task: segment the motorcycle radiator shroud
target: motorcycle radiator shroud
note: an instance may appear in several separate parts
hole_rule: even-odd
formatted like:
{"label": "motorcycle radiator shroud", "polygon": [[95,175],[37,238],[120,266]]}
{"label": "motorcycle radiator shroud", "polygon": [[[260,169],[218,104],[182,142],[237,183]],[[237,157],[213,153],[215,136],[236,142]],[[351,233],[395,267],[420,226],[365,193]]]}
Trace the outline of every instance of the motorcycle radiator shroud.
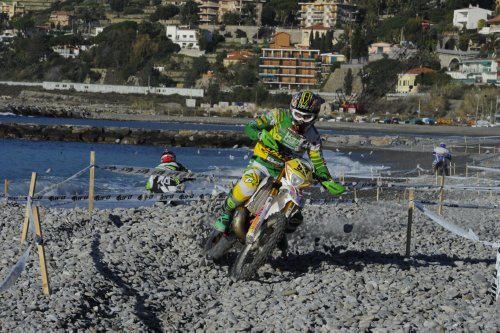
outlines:
{"label": "motorcycle radiator shroud", "polygon": [[244,242],[246,235],[248,227],[247,222],[249,217],[249,213],[253,215],[256,215],[258,211],[264,204],[266,200],[269,196],[274,182],[274,178],[270,177],[266,177],[261,183],[253,196],[251,197],[246,205],[238,207],[234,215],[232,222],[232,228],[236,236],[239,240]]}

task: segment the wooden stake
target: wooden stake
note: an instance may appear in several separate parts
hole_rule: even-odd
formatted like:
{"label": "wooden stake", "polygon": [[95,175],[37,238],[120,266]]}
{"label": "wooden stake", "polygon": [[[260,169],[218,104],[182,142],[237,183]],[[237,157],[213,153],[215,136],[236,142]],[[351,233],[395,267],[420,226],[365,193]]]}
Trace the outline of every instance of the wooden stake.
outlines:
{"label": "wooden stake", "polygon": [[[27,203],[25,211],[25,217],[23,226],[22,231],[21,240],[21,244],[27,239],[27,235],[29,227],[29,206]],[[32,174],[29,191],[28,196],[29,197],[33,197],[35,190],[36,185],[37,173],[36,172],[32,172]]]}
{"label": "wooden stake", "polygon": [[437,186],[438,184],[438,172],[435,172],[435,182]]}
{"label": "wooden stake", "polygon": [[7,197],[9,190],[9,181],[10,180],[6,179],[4,181],[4,193]]}
{"label": "wooden stake", "polygon": [[481,145],[479,142],[478,147],[478,154],[481,154]]}
{"label": "wooden stake", "polygon": [[356,203],[357,201],[357,192],[355,187],[354,189],[354,199]]}
{"label": "wooden stake", "polygon": [[466,163],[465,172],[465,176],[467,179],[468,175],[468,166]]}
{"label": "wooden stake", "polygon": [[410,257],[411,237],[411,232],[413,216],[414,204],[414,189],[409,189],[409,193],[408,212],[407,235],[406,244],[406,251],[405,255],[408,259]]}
{"label": "wooden stake", "polygon": [[50,295],[50,288],[46,264],[44,249],[42,233],[41,227],[39,219],[39,211],[37,206],[33,206],[32,209],[35,228],[37,239],[37,249],[39,258],[41,278],[42,278],[42,288],[45,295]]}
{"label": "wooden stake", "polygon": [[94,202],[94,178],[95,166],[94,168],[95,160],[95,152],[91,150],[90,160],[90,164],[91,166],[90,171],[89,190],[88,206],[88,210],[91,211],[93,210]]}
{"label": "wooden stake", "polygon": [[445,175],[441,176],[441,182],[440,186],[439,199],[438,214],[441,215],[442,215],[442,209],[443,197],[444,185]]}

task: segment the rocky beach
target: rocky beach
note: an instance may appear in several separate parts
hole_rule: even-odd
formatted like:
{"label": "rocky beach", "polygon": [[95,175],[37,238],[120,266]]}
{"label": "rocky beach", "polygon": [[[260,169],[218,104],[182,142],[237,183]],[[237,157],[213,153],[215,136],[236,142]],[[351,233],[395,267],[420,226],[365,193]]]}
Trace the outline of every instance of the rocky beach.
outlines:
{"label": "rocky beach", "polygon": [[[494,284],[496,249],[459,237],[440,226],[418,211],[414,213],[411,258],[405,258],[407,206],[403,191],[386,189],[377,202],[373,190],[367,191],[357,204],[312,204],[304,210],[305,224],[289,238],[290,247],[288,257],[282,259],[277,251],[253,281],[235,281],[228,277],[228,267],[236,254],[230,253],[218,264],[207,261],[202,254],[201,245],[218,210],[218,202],[201,202],[190,205],[88,211],[83,209],[41,208],[41,217],[52,295],[42,294],[38,260],[33,247],[26,269],[15,285],[0,295],[0,332],[233,332],[446,332],[497,332],[500,328],[500,306],[492,289]],[[5,276],[26,247],[19,244],[25,206],[3,203],[0,215],[0,276]],[[499,209],[469,209],[444,207],[444,219],[467,230],[471,228],[482,240],[494,242],[500,239]],[[486,205],[499,204],[497,193],[448,190],[445,195],[446,201]],[[436,200],[437,191],[416,191],[416,200]],[[433,184],[434,176],[421,176],[410,180],[410,184]],[[477,185],[477,181],[460,178],[447,183]]]}

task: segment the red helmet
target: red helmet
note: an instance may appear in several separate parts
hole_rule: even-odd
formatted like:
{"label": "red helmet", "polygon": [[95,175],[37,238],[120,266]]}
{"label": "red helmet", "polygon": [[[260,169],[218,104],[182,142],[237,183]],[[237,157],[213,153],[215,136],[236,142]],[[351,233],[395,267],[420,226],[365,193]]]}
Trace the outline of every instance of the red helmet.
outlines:
{"label": "red helmet", "polygon": [[162,152],[161,159],[161,163],[164,163],[175,162],[176,158],[176,157],[175,153],[167,149],[166,149]]}

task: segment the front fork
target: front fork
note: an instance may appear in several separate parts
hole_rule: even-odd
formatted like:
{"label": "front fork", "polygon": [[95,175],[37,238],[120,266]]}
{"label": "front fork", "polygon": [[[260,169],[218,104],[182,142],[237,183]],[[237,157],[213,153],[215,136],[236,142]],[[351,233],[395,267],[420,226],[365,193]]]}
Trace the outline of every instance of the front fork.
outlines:
{"label": "front fork", "polygon": [[300,195],[296,189],[292,188],[282,188],[276,197],[273,197],[271,202],[265,205],[253,221],[246,236],[245,242],[250,244],[259,238],[259,236],[263,229],[261,227],[268,218],[275,213],[282,212],[288,220],[301,206]]}

